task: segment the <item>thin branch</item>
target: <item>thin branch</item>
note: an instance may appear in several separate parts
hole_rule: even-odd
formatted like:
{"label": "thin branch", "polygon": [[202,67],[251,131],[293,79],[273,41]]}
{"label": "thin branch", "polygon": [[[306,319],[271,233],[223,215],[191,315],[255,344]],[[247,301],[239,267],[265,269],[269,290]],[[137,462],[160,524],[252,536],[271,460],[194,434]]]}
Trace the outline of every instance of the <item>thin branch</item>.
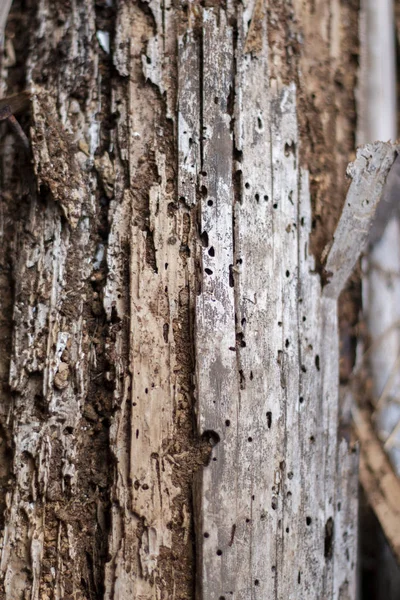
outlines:
{"label": "thin branch", "polygon": [[390,372],[389,376],[381,394],[381,395],[376,403],[375,408],[377,411],[381,409],[389,394],[391,389],[393,386],[394,380],[400,368],[400,353],[397,357],[395,362]]}
{"label": "thin branch", "polygon": [[355,404],[352,410],[356,430],[360,444],[360,481],[366,494],[368,501],[373,509],[381,525],[386,537],[399,564],[400,564],[400,483],[378,438],[371,423],[370,417],[367,411],[359,409]]}

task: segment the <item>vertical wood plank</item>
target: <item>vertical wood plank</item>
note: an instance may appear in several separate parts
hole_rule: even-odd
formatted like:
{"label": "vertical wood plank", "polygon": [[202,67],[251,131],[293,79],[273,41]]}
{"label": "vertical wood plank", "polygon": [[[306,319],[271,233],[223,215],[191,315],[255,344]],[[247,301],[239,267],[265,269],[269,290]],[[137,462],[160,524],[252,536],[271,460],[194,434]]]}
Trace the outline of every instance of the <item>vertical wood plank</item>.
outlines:
{"label": "vertical wood plank", "polygon": [[[203,35],[203,155],[201,184],[206,192],[201,200],[202,284],[196,311],[197,396],[200,433],[210,432],[216,442],[212,461],[204,470],[196,488],[199,565],[198,598],[267,598],[354,598],[356,575],[355,565],[357,500],[351,470],[356,460],[343,439],[338,445],[338,413],[339,361],[337,299],[357,257],[373,214],[361,205],[361,196],[370,198],[372,209],[378,200],[392,155],[390,147],[363,150],[373,155],[372,162],[362,159],[350,171],[355,180],[349,194],[350,204],[354,201],[354,190],[363,182],[355,210],[345,209],[327,263],[331,279],[323,292],[309,248],[312,221],[308,173],[299,165],[299,140],[295,84],[283,85],[269,79],[269,63],[265,16],[261,4],[253,7],[259,20],[257,28],[251,29],[239,8],[235,37],[219,11],[205,11]],[[230,87],[234,90],[231,130],[222,128],[219,108]],[[234,72],[230,74],[231,55],[234,51]],[[235,342],[228,353],[227,346],[235,335]],[[340,259],[340,249],[346,254],[346,260]],[[218,38],[214,32],[219,18]],[[351,219],[358,219],[356,229]]]}
{"label": "vertical wood plank", "polygon": [[200,186],[202,197],[200,210],[201,268],[201,291],[196,304],[196,379],[198,402],[198,427],[200,435],[209,436],[215,444],[209,466],[200,473],[197,534],[201,540],[198,578],[201,597],[223,596],[225,591],[235,587],[235,562],[232,558],[232,540],[235,534],[237,508],[230,503],[239,484],[236,473],[229,466],[237,463],[236,431],[238,426],[238,381],[235,327],[234,291],[230,281],[233,262],[233,198],[232,175],[232,137],[228,102],[231,89],[233,66],[232,30],[227,23],[224,11],[205,10],[203,15],[202,114],[202,154]]}

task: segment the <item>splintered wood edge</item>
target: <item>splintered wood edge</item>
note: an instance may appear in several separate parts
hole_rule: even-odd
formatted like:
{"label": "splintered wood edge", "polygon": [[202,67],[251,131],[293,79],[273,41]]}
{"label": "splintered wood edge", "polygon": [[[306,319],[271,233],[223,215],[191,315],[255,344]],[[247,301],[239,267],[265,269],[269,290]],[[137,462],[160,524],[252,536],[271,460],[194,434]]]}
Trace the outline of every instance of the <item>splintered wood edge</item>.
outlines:
{"label": "splintered wood edge", "polygon": [[328,254],[325,267],[329,282],[324,289],[324,295],[333,298],[338,298],[350,275],[359,256],[365,247],[372,224],[374,220],[377,207],[382,196],[387,176],[395,159],[399,147],[389,142],[376,142],[360,147],[357,151],[356,160],[348,166],[347,173],[352,179],[339,222],[335,231],[333,242]]}
{"label": "splintered wood edge", "polygon": [[398,563],[400,564],[400,483],[380,442],[371,423],[370,417],[367,411],[353,407],[353,417],[358,438],[360,442],[360,457],[359,478],[371,506],[380,523],[389,544]]}

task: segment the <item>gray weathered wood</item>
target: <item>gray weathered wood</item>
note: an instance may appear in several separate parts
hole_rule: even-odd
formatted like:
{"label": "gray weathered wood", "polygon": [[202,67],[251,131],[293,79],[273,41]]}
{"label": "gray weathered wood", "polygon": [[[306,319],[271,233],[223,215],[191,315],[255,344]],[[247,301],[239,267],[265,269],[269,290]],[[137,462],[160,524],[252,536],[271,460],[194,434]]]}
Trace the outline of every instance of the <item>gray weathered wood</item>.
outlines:
{"label": "gray weathered wood", "polygon": [[357,151],[357,160],[349,165],[348,172],[352,180],[346,199],[340,223],[335,232],[333,244],[329,252],[325,267],[328,275],[329,281],[325,293],[333,297],[338,297],[352,270],[359,254],[364,249],[368,239],[368,235],[374,220],[377,207],[382,196],[387,176],[396,156],[396,146],[390,143],[377,142],[373,144],[368,144]]}
{"label": "gray weathered wood", "polygon": [[[207,192],[201,202],[202,268],[202,288],[196,304],[196,339],[198,418],[200,432],[218,440],[198,487],[199,598],[328,598],[356,598],[357,498],[353,474],[358,459],[344,439],[338,440],[338,341],[337,300],[365,241],[389,169],[394,159],[394,146],[379,144],[361,149],[349,173],[354,179],[325,265],[331,279],[323,290],[307,247],[312,221],[307,173],[299,164],[295,85],[276,86],[268,80],[269,68],[265,28],[261,25],[261,41],[252,39],[252,53],[245,54],[247,19],[240,27],[237,41],[234,106],[235,128],[229,137],[229,115],[225,102],[232,92],[226,76],[231,68],[231,32],[222,15],[207,10],[204,14],[203,58],[204,62],[203,101],[204,142],[201,168],[207,175]],[[229,162],[232,153],[237,160],[232,164],[234,180]]]}

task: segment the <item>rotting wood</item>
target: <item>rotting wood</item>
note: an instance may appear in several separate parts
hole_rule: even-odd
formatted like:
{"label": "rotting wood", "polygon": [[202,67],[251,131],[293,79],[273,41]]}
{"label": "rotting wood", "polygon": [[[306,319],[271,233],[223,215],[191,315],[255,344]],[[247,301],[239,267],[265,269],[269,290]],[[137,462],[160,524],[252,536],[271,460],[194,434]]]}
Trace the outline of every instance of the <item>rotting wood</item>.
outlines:
{"label": "rotting wood", "polygon": [[36,126],[32,129],[32,144],[36,181],[38,188],[42,186],[48,188],[53,197],[60,206],[71,227],[76,228],[82,215],[82,208],[85,198],[90,193],[87,179],[76,155],[79,149],[75,147],[72,136],[65,131],[58,118],[55,100],[48,94],[39,89],[32,94],[33,119]]}
{"label": "rotting wood", "polygon": [[[41,1],[36,30],[30,32],[35,39],[26,80],[37,83],[46,100],[33,98],[32,131],[33,153],[38,181],[28,160],[21,164],[13,145],[8,143],[6,157],[2,157],[3,193],[12,185],[13,165],[19,170],[20,184],[13,187],[13,201],[19,213],[14,218],[12,261],[14,280],[13,335],[9,377],[11,403],[7,404],[4,392],[0,417],[4,428],[3,445],[13,447],[9,459],[9,479],[1,538],[0,584],[2,597],[11,600],[29,596],[32,600],[78,596],[89,597],[101,589],[102,569],[89,574],[89,564],[98,566],[105,558],[107,528],[105,516],[108,504],[108,476],[105,466],[109,460],[107,419],[110,415],[106,390],[98,385],[104,366],[104,343],[96,337],[102,325],[99,291],[95,287],[100,275],[100,266],[93,267],[99,236],[101,211],[96,176],[92,170],[94,153],[100,143],[96,135],[96,114],[99,109],[97,53],[91,42],[95,29],[95,16],[91,2],[70,14],[71,38],[62,26],[63,13],[58,11],[59,27],[56,33],[52,19],[52,6]],[[59,43],[67,44],[69,65],[74,65],[74,73],[65,65],[63,84],[57,88],[58,74],[51,73],[48,66]],[[88,86],[81,105],[73,97],[84,80]],[[86,62],[79,59],[81,48],[78,38],[85,48]],[[79,144],[88,149],[87,154],[80,151]]]}
{"label": "rotting wood", "polygon": [[[130,358],[119,360],[114,399],[118,408],[111,430],[111,446],[118,466],[113,487],[112,517],[109,545],[110,560],[106,566],[105,599],[129,596],[148,598],[188,598],[193,588],[192,527],[189,516],[192,472],[206,463],[210,450],[209,442],[193,442],[192,423],[192,356],[190,315],[193,301],[195,244],[197,239],[195,204],[200,132],[196,111],[199,71],[198,43],[190,29],[178,40],[183,62],[194,78],[182,79],[182,65],[174,62],[174,41],[178,36],[171,1],[162,6],[156,1],[151,1],[147,10],[135,3],[121,6],[117,24],[117,51],[113,59],[120,75],[126,77],[126,84],[116,90],[113,96],[113,106],[122,116],[114,138],[121,154],[115,162],[115,198],[110,207],[110,236],[107,256],[109,271],[105,294],[105,304],[108,317],[129,324],[129,338],[124,326],[114,332],[119,357],[126,353]],[[179,182],[176,187],[176,146],[182,165]],[[182,93],[176,102],[175,76],[177,68]],[[129,248],[129,263],[122,249],[124,244]],[[126,269],[129,269],[129,290],[126,285]],[[180,141],[177,145],[174,136],[177,131]],[[176,103],[180,114],[176,120]],[[143,88],[143,75],[148,83]]]}
{"label": "rotting wood", "polygon": [[[337,336],[336,299],[321,297],[321,285],[308,249],[312,221],[308,172],[300,167],[298,113],[299,91],[290,75],[296,69],[294,23],[278,5],[269,15],[288,36],[288,46],[277,34],[269,51],[263,2],[207,2],[207,10],[194,1],[178,7],[173,1],[118,2],[114,23],[97,3],[41,2],[27,79],[39,93],[33,100],[32,131],[35,166],[40,185],[16,239],[14,341],[11,381],[14,403],[0,414],[14,445],[10,471],[17,477],[8,494],[1,566],[6,599],[17,600],[29,588],[32,598],[103,597],[112,600],[126,596],[186,600],[194,595],[192,477],[196,470],[197,592],[199,598],[280,598],[353,598],[357,500],[348,482],[357,457],[343,441],[337,446]],[[115,31],[111,65],[95,34]],[[196,303],[197,389],[193,390],[193,310]],[[194,407],[198,418],[198,436],[191,431]],[[283,65],[287,82],[278,77]]]}
{"label": "rotting wood", "polygon": [[331,296],[338,297],[350,274],[359,255],[365,247],[369,233],[374,221],[376,211],[382,196],[388,173],[394,162],[396,155],[396,146],[390,143],[379,143],[369,144],[357,150],[357,160],[349,165],[348,174],[352,179],[343,210],[341,220],[335,232],[333,243],[328,255],[325,266],[329,282],[326,289]]}
{"label": "rotting wood", "polygon": [[[331,279],[322,290],[307,248],[311,225],[308,174],[299,168],[295,86],[272,87],[268,82],[268,60],[266,50],[258,52],[256,60],[242,52],[248,22],[240,21],[236,52],[235,128],[230,141],[233,155],[239,153],[237,164],[233,164],[236,190],[226,164],[228,111],[226,101],[231,92],[225,76],[231,65],[231,32],[223,17],[210,10],[204,12],[203,60],[205,78],[203,84],[203,148],[201,169],[207,176],[206,194],[201,203],[202,267],[202,286],[196,309],[196,360],[199,433],[213,432],[217,442],[209,465],[202,471],[197,490],[197,535],[199,551],[199,598],[221,597],[252,598],[260,597],[333,598],[355,598],[357,541],[356,494],[343,503],[348,493],[357,494],[353,475],[357,457],[344,439],[338,444],[338,358],[337,300],[366,239],[396,149],[389,144],[376,144],[359,150],[357,161],[348,169],[353,181],[345,207],[326,264]],[[208,64],[224,65],[209,76]],[[233,221],[229,196],[235,197]],[[215,107],[210,104],[211,87],[215,96]],[[232,343],[234,322],[237,342]]]}

